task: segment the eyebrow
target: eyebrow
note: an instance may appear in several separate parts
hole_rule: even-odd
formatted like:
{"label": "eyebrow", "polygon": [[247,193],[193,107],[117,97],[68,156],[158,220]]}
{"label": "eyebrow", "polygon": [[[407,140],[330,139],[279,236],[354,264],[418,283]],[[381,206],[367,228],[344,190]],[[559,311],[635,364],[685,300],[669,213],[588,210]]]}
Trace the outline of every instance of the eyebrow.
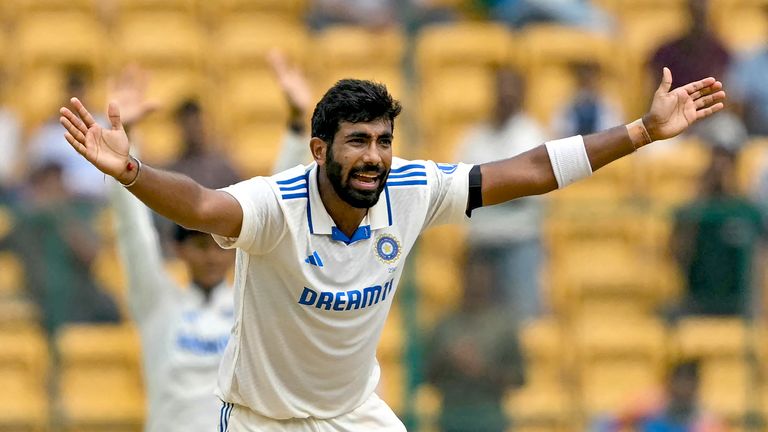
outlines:
{"label": "eyebrow", "polygon": [[[354,132],[350,133],[345,136],[345,139],[354,138],[362,138],[369,139],[373,136],[369,133],[360,131],[361,132]],[[379,134],[379,138],[385,138],[392,139],[393,137],[392,133],[387,132],[380,135]]]}

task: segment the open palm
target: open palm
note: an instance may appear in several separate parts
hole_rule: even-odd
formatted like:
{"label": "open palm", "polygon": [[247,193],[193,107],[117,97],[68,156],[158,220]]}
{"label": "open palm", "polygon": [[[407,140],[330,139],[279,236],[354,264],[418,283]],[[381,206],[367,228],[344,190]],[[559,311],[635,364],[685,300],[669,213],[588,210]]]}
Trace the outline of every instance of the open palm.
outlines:
{"label": "open palm", "polygon": [[60,110],[60,123],[66,128],[65,137],[72,147],[102,172],[118,179],[127,175],[126,168],[130,160],[129,150],[130,143],[120,120],[119,107],[114,103],[109,105],[108,112],[111,128],[104,128],[97,124],[93,117],[77,98],[72,98],[71,102],[75,112],[63,106]]}
{"label": "open palm", "polygon": [[721,82],[709,77],[677,88],[671,91],[672,77],[670,70],[666,66],[663,70],[663,76],[660,86],[656,91],[649,111],[643,118],[643,122],[653,140],[665,139],[673,137],[679,134],[695,122],[711,115],[720,110],[724,107],[725,93]]}

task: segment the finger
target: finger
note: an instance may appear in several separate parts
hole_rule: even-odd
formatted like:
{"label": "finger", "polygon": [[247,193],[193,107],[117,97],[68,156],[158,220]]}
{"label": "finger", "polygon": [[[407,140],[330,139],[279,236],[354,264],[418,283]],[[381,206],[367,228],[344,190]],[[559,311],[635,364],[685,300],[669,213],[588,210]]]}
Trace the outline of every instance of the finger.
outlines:
{"label": "finger", "polygon": [[715,78],[709,77],[704,79],[690,83],[681,87],[690,95],[694,94],[695,92],[710,86],[718,82]]}
{"label": "finger", "polygon": [[694,101],[697,110],[703,108],[707,107],[721,101],[725,100],[725,96],[726,96],[724,91],[719,91],[719,92],[706,96],[704,96]]}
{"label": "finger", "polygon": [[86,150],[86,149],[85,145],[74,138],[69,132],[65,132],[64,137],[65,135],[65,138],[68,142],[77,152],[81,154],[85,154]]}
{"label": "finger", "polygon": [[89,128],[96,123],[93,117],[78,98],[71,98],[71,102],[80,118],[81,118],[87,128]]}
{"label": "finger", "polygon": [[720,81],[717,81],[711,85],[707,87],[690,94],[691,98],[695,100],[703,96],[714,93],[718,91],[722,90],[723,86]]}
{"label": "finger", "polygon": [[724,105],[721,101],[709,107],[696,111],[697,120],[707,117],[723,109]]}
{"label": "finger", "polygon": [[662,78],[661,82],[656,92],[664,93],[668,93],[670,91],[672,84],[672,77],[670,69],[666,67],[663,68]]}
{"label": "finger", "polygon": [[60,113],[69,120],[71,124],[73,124],[78,130],[84,134],[86,134],[88,129],[85,125],[80,118],[67,108],[63,107],[60,109]]}
{"label": "finger", "polygon": [[114,102],[110,102],[108,106],[108,116],[113,130],[122,130],[123,126],[120,119],[120,113],[118,105]]}
{"label": "finger", "polygon": [[72,135],[76,139],[83,144],[85,141],[85,134],[83,133],[76,127],[65,117],[61,116],[59,120],[62,125],[64,126],[68,133]]}

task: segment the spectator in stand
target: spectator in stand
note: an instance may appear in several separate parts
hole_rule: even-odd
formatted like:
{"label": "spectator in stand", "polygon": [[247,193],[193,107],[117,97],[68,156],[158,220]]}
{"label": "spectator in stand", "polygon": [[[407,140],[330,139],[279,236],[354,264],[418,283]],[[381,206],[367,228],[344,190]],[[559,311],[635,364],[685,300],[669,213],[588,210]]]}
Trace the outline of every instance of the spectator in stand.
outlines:
{"label": "spectator in stand", "polygon": [[608,125],[621,123],[624,119],[618,102],[610,99],[600,89],[601,73],[600,65],[592,62],[575,63],[572,67],[577,83],[577,90],[572,100],[560,111],[554,117],[551,128],[552,132],[556,136],[586,135],[605,129]]}
{"label": "spectator in stand", "polygon": [[[21,137],[21,124],[15,112],[8,107],[4,106],[0,106],[0,152],[3,156],[0,160],[0,204],[10,199],[9,196],[16,187],[20,179],[23,151]],[[0,88],[5,89],[5,75],[0,71]]]}
{"label": "spectator in stand", "polygon": [[[64,147],[65,140],[62,139],[58,122],[58,115],[48,120],[32,133],[28,149],[28,159],[30,164],[37,164],[41,161],[57,161],[62,170],[63,179],[68,190],[76,196],[98,201],[103,201],[106,195],[106,184],[103,174],[86,162],[67,151]],[[90,71],[81,67],[72,66],[66,72],[64,95],[70,95],[74,94],[87,99],[87,89],[90,78]],[[99,124],[106,124],[106,120],[102,115],[95,118]]]}
{"label": "spectator in stand", "polygon": [[8,237],[3,240],[2,247],[13,250],[22,261],[25,276],[26,292],[37,305],[42,313],[42,324],[51,334],[61,325],[68,322],[116,322],[120,320],[120,314],[111,296],[99,288],[92,276],[90,268],[100,248],[98,235],[94,231],[94,219],[97,208],[90,200],[74,196],[66,186],[63,167],[56,160],[40,161],[31,169],[26,189],[22,191],[20,201],[12,208],[15,224]]}
{"label": "spectator in stand", "polygon": [[649,69],[654,77],[662,67],[667,67],[675,71],[673,87],[678,86],[683,83],[711,76],[723,76],[731,61],[731,55],[720,39],[713,33],[708,24],[707,12],[708,8],[708,0],[688,0],[688,7],[691,25],[688,31],[681,37],[660,46],[650,60]]}
{"label": "spectator in stand", "polygon": [[533,23],[547,22],[582,28],[591,31],[608,32],[613,29],[614,23],[611,17],[601,9],[592,4],[589,0],[475,0],[476,6],[485,11],[485,15],[492,19],[504,22],[516,28],[520,28]]}
{"label": "spectator in stand", "polygon": [[502,407],[502,401],[506,392],[523,384],[524,375],[524,361],[521,351],[516,327],[509,324],[508,314],[499,309],[496,299],[498,285],[494,275],[494,269],[485,253],[470,254],[465,272],[464,296],[460,308],[440,322],[429,339],[430,343],[427,352],[427,380],[441,392],[443,400],[439,421],[441,432],[501,432],[507,430],[508,422]]}
{"label": "spectator in stand", "polygon": [[179,159],[170,165],[167,169],[187,175],[207,187],[216,188],[226,187],[241,180],[234,167],[222,152],[216,149],[214,144],[210,139],[210,132],[205,128],[206,122],[201,108],[196,100],[190,99],[182,102],[176,110],[176,120],[182,135],[183,151]]}
{"label": "spectator in stand", "polygon": [[[542,311],[539,277],[539,270],[542,259],[541,232],[540,226],[542,203],[539,197],[529,196],[493,206],[472,216],[475,222],[470,227],[469,241],[472,249],[476,250],[488,257],[495,280],[502,288],[499,299],[508,306],[518,320],[524,321],[538,316]],[[485,160],[495,160],[522,153],[533,148],[546,139],[543,128],[524,111],[525,85],[521,77],[511,69],[499,69],[496,73],[496,100],[494,110],[490,121],[473,126],[458,147],[456,159],[466,163],[478,163]]]}
{"label": "spectator in stand", "polygon": [[[725,80],[729,87],[729,97],[732,101],[731,110],[739,115],[744,122],[750,135],[768,135],[768,89],[763,84],[765,78],[768,74],[768,43],[754,51],[744,54],[734,61],[729,70]],[[763,14],[768,15],[768,6],[764,6]]]}
{"label": "spectator in stand", "polygon": [[398,13],[399,9],[397,0],[313,0],[308,16],[309,25],[316,29],[322,29],[331,25],[346,24],[353,24],[376,29],[389,27],[397,24],[399,17]]}
{"label": "spectator in stand", "polygon": [[595,432],[616,432],[628,430],[640,432],[723,432],[727,429],[718,418],[701,407],[698,402],[699,376],[699,364],[695,361],[684,361],[674,366],[670,372],[667,382],[666,388],[652,391],[633,401],[633,405],[613,418],[600,421],[594,428]]}
{"label": "spectator in stand", "polygon": [[682,300],[674,309],[672,318],[682,315],[726,315],[745,316],[754,314],[757,303],[751,297],[756,294],[755,285],[760,267],[754,265],[765,231],[763,214],[760,209],[746,197],[740,195],[736,187],[735,166],[736,153],[730,149],[716,146],[712,151],[712,160],[701,181],[701,189],[699,197],[679,209],[675,215],[675,225],[672,238],[672,251],[685,278],[686,285]]}

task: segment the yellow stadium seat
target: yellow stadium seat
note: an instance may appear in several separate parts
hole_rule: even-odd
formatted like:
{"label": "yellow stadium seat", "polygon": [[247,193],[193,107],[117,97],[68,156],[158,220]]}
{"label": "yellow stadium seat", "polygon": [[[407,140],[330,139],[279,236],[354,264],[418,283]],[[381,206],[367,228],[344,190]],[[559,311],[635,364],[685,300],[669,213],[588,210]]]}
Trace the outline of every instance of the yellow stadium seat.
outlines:
{"label": "yellow stadium seat", "polygon": [[264,121],[258,122],[254,120],[240,126],[232,132],[227,148],[233,162],[240,173],[246,178],[259,175],[269,175],[275,162],[287,127],[283,122],[275,121]]}
{"label": "yellow stadium seat", "polygon": [[218,20],[226,19],[231,16],[242,16],[251,14],[260,15],[269,15],[276,19],[287,21],[301,22],[308,6],[308,0],[221,0],[214,2],[201,2],[201,7],[205,15]]}
{"label": "yellow stadium seat", "polygon": [[121,59],[127,63],[136,62],[143,66],[151,69],[161,66],[165,68],[177,67],[192,68],[202,68],[208,51],[207,40],[202,28],[195,20],[184,14],[171,12],[150,12],[152,13],[135,14],[120,22],[116,41]]}
{"label": "yellow stadium seat", "polygon": [[55,342],[62,368],[78,368],[83,369],[94,368],[139,371],[140,344],[137,330],[133,326],[126,324],[68,324],[58,330]]}
{"label": "yellow stadium seat", "polygon": [[414,399],[415,405],[414,409],[419,423],[419,429],[428,432],[437,432],[437,417],[440,413],[442,402],[442,396],[439,390],[435,387],[429,384],[422,384],[416,389]]}
{"label": "yellow stadium seat", "polygon": [[[700,366],[700,387],[699,392],[702,405],[708,410],[725,419],[730,423],[740,423],[752,404],[758,403],[760,376],[761,372],[758,364],[751,364],[742,360],[704,360]],[[757,410],[757,406],[752,407]]]}
{"label": "yellow stadium seat", "polygon": [[0,430],[9,431],[44,432],[49,431],[49,406],[45,384],[20,373],[8,371],[0,367],[0,386],[3,390],[0,394]]}
{"label": "yellow stadium seat", "polygon": [[672,208],[693,198],[698,190],[701,176],[709,163],[711,156],[707,148],[698,139],[682,137],[661,145],[656,149],[640,149],[638,156],[638,173],[645,177],[643,181],[645,194],[650,203],[666,209]]}
{"label": "yellow stadium seat", "polygon": [[[439,136],[438,132],[446,125],[469,125],[489,117],[494,103],[495,83],[492,71],[488,68],[467,66],[468,67],[456,67],[433,73],[429,78],[422,81],[420,89],[420,114],[424,131],[428,140],[435,141],[434,138]],[[456,145],[461,137],[457,135],[452,143],[440,142],[427,142],[431,146],[443,148],[446,154],[454,154]]]}
{"label": "yellow stadium seat", "polygon": [[306,27],[298,23],[274,19],[267,15],[236,15],[222,22],[214,34],[217,50],[213,54],[217,60],[216,65],[223,77],[233,73],[247,73],[254,70],[263,69],[268,69],[266,57],[269,51],[276,48],[283,52],[291,63],[303,66],[309,42],[309,38]]}
{"label": "yellow stadium seat", "polygon": [[526,362],[525,377],[526,387],[535,388],[551,388],[556,386],[564,380],[567,366],[571,360],[572,353],[560,323],[550,316],[525,323],[520,330],[520,339]]}
{"label": "yellow stadium seat", "polygon": [[514,431],[537,432],[561,432],[574,427],[573,408],[573,403],[566,389],[559,385],[533,385],[527,384],[523,387],[507,394],[504,401],[505,412],[512,419],[514,426]]}
{"label": "yellow stadium seat", "polygon": [[405,35],[397,28],[382,30],[371,30],[357,26],[344,26],[340,25],[329,27],[321,32],[314,38],[313,57],[319,66],[327,69],[331,69],[343,64],[369,65],[369,67],[388,66],[400,66],[405,48]]}
{"label": "yellow stadium seat", "polygon": [[233,129],[253,121],[262,122],[271,122],[277,125],[284,126],[288,118],[288,105],[282,89],[271,71],[262,69],[263,70],[246,71],[228,77],[223,84],[223,91],[219,102],[223,116],[227,118],[226,128]]}
{"label": "yellow stadium seat", "polygon": [[415,281],[419,290],[421,303],[418,317],[422,328],[432,328],[443,315],[453,309],[460,303],[463,290],[463,278],[461,268],[454,259],[419,253],[416,259],[415,270]]}
{"label": "yellow stadium seat", "polygon": [[401,98],[405,96],[404,80],[402,76],[402,61],[405,48],[405,35],[397,28],[379,31],[366,29],[361,27],[340,25],[327,28],[316,36],[309,58],[314,66],[313,74],[319,88],[324,90],[340,79],[346,78],[365,79],[384,83],[395,98]]}
{"label": "yellow stadium seat", "polygon": [[767,3],[763,0],[709,0],[709,16],[711,24],[717,34],[728,47],[735,52],[751,51],[757,49],[768,40],[768,14]]}
{"label": "yellow stadium seat", "polygon": [[192,16],[196,13],[197,5],[196,0],[116,0],[116,4],[117,12],[121,19],[130,14],[135,13],[158,12],[168,11],[169,12],[179,12]]}
{"label": "yellow stadium seat", "polygon": [[144,397],[142,393],[140,376],[134,371],[108,368],[90,367],[68,369],[62,372],[59,381],[59,394],[58,405],[61,412],[61,423],[65,432],[119,432],[139,432],[143,429],[144,415]]}
{"label": "yellow stadium seat", "polygon": [[651,319],[632,321],[619,319],[605,320],[600,317],[592,317],[577,324],[575,342],[583,407],[589,418],[600,413],[616,412],[628,402],[627,398],[634,394],[654,387],[659,384],[667,357],[667,335],[662,322]]}
{"label": "yellow stadium seat", "polygon": [[525,27],[519,41],[525,44],[527,63],[531,65],[561,64],[586,61],[606,65],[618,49],[615,40],[606,35],[582,30],[573,27],[550,24],[541,24]]}
{"label": "yellow stadium seat", "polygon": [[[48,12],[44,13],[31,14],[22,18],[18,23],[13,38],[15,45],[15,54],[14,63],[24,71],[29,68],[50,65],[58,66],[65,65],[88,65],[95,71],[100,71],[105,63],[106,55],[106,34],[101,22],[96,18],[87,14],[76,12],[64,12],[58,13]],[[67,33],[67,37],[60,36]]]}
{"label": "yellow stadium seat", "polygon": [[752,195],[761,180],[761,176],[765,175],[768,168],[768,138],[751,138],[742,149],[738,152],[737,167],[738,185],[739,189],[744,195]]}
{"label": "yellow stadium seat", "polygon": [[690,317],[683,319],[678,323],[674,333],[677,355],[682,358],[721,358],[743,358],[749,333],[745,323],[741,318]]}
{"label": "yellow stadium seat", "polygon": [[380,362],[381,372],[381,380],[377,392],[381,397],[390,407],[396,413],[402,413],[405,407],[405,398],[406,392],[405,387],[407,380],[405,374],[406,372],[405,367],[399,360],[385,360]]}
{"label": "yellow stadium seat", "polygon": [[5,297],[17,296],[21,293],[24,287],[24,268],[17,255],[9,251],[2,251],[0,254],[0,267],[2,270],[0,273],[0,298]]}
{"label": "yellow stadium seat", "polygon": [[507,64],[511,56],[512,44],[512,36],[508,28],[499,23],[481,22],[462,22],[457,23],[434,25],[423,28],[416,38],[415,58],[418,69],[422,79],[432,71],[451,66],[473,65],[490,66]]}
{"label": "yellow stadium seat", "polygon": [[151,115],[145,120],[138,124],[132,132],[135,136],[135,140],[141,143],[142,160],[151,165],[160,166],[164,166],[168,165],[177,159],[183,151],[183,146],[180,131],[170,112],[165,113],[158,113]]}
{"label": "yellow stadium seat", "polygon": [[36,329],[40,320],[40,312],[38,306],[31,301],[15,297],[0,300],[0,329],[3,331],[26,331],[30,329]]}
{"label": "yellow stadium seat", "polygon": [[95,16],[98,12],[98,0],[21,0],[15,2],[18,14],[25,15],[40,12],[78,12],[92,14]]}
{"label": "yellow stadium seat", "polygon": [[406,339],[404,333],[404,325],[402,316],[399,305],[395,302],[391,308],[383,329],[377,351],[377,358],[380,360],[385,360],[396,362],[400,361],[405,347]]}
{"label": "yellow stadium seat", "polygon": [[42,332],[38,327],[29,326],[23,329],[10,329],[0,331],[0,368],[2,372],[16,374],[29,378],[31,385],[42,388],[46,385],[48,376],[49,359],[47,342]]}

